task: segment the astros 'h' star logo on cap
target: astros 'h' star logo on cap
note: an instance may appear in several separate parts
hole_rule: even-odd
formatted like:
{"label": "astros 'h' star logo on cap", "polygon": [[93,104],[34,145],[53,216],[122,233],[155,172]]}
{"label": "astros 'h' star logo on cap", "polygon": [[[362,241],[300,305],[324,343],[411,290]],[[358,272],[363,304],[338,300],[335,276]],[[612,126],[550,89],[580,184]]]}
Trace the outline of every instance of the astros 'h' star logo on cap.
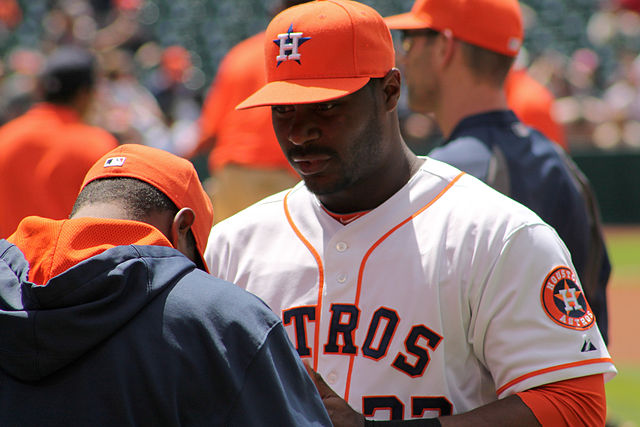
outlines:
{"label": "astros 'h' star logo on cap", "polygon": [[595,317],[585,297],[583,292],[577,283],[577,276],[571,269],[565,266],[560,266],[552,270],[547,276],[543,284],[541,294],[541,301],[544,309],[548,316],[556,323],[567,328],[579,330],[585,330],[591,327],[595,321]]}
{"label": "astros 'h' star logo on cap", "polygon": [[235,107],[241,109],[263,106],[309,104],[329,101],[349,95],[364,87],[371,79],[385,77],[395,66],[395,51],[390,31],[379,13],[369,6],[355,1],[341,0],[323,0],[306,2],[289,8],[276,15],[265,31],[264,59],[267,83]]}
{"label": "astros 'h' star logo on cap", "polygon": [[300,65],[301,54],[299,53],[298,48],[305,42],[311,39],[311,37],[303,37],[303,32],[295,32],[293,29],[293,24],[291,24],[286,33],[277,34],[277,39],[273,40],[274,43],[279,46],[279,53],[276,58],[278,67],[283,62],[289,60],[294,60]]}

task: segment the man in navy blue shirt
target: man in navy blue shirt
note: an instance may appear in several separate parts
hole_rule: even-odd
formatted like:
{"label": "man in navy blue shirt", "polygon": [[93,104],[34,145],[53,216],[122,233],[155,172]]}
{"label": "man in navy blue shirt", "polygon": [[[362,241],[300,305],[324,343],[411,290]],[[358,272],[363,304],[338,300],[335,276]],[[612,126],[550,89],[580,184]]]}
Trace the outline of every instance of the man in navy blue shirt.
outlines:
{"label": "man in navy blue shirt", "polygon": [[506,76],[521,45],[523,34],[521,13],[516,1],[443,2],[438,0],[416,0],[411,12],[386,18],[387,25],[392,29],[402,30],[404,54],[402,60],[411,110],[434,114],[444,138],[443,145],[434,149],[428,156],[448,163],[479,178],[497,190],[530,208],[546,222],[554,227],[567,246],[605,341],[608,337],[606,290],[611,268],[604,243],[596,200],[588,181],[568,156],[551,141],[535,130],[524,125],[508,107],[503,88]]}

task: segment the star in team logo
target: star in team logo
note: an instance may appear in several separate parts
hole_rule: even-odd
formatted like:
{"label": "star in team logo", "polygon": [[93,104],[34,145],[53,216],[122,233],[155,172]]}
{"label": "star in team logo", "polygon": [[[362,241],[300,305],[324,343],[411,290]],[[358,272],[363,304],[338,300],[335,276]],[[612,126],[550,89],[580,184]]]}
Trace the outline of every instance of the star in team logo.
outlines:
{"label": "star in team logo", "polygon": [[564,305],[564,310],[568,316],[571,312],[576,310],[585,311],[581,304],[580,305],[579,299],[582,293],[576,286],[575,288],[570,286],[567,280],[563,280],[564,284],[563,288],[558,290],[558,292],[554,294],[554,297],[561,301]]}
{"label": "star in team logo", "polygon": [[291,24],[286,33],[277,34],[278,39],[273,40],[274,43],[279,46],[279,54],[276,58],[278,67],[283,62],[289,60],[293,60],[300,64],[301,55],[298,51],[299,46],[312,38],[310,37],[303,37],[303,32],[294,32],[293,28],[293,24]]}

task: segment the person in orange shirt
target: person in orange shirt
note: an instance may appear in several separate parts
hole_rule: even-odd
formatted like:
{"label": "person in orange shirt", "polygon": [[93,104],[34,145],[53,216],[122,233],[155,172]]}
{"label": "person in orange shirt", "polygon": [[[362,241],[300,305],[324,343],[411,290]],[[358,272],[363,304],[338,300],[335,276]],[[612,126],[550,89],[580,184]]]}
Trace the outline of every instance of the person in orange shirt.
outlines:
{"label": "person in orange shirt", "polygon": [[569,150],[564,129],[560,123],[554,119],[552,111],[554,101],[554,97],[550,90],[536,80],[523,68],[518,68],[514,67],[508,74],[504,84],[505,94],[507,99],[507,103],[510,108],[523,123],[536,129],[548,138],[555,142],[568,152]]}
{"label": "person in orange shirt", "polygon": [[[264,107],[248,111],[235,110],[235,106],[266,83],[263,59],[264,31],[241,42],[229,51],[220,64],[217,74],[204,102],[199,122],[200,134],[198,145],[192,156],[210,150],[208,165],[213,184],[207,186],[213,201],[215,222],[219,222],[265,197],[295,185],[299,180],[282,153],[272,128],[270,108]],[[276,12],[304,2],[299,0],[282,0],[277,3]]]}
{"label": "person in orange shirt", "polygon": [[75,47],[64,46],[53,52],[49,57],[39,80],[43,102],[37,104],[24,114],[0,127],[0,219],[0,238],[9,236],[15,229],[22,218],[32,214],[57,219],[68,217],[85,175],[93,163],[104,154],[118,145],[117,140],[105,130],[85,124],[82,118],[89,106],[93,95],[95,64],[94,57],[88,51]]}

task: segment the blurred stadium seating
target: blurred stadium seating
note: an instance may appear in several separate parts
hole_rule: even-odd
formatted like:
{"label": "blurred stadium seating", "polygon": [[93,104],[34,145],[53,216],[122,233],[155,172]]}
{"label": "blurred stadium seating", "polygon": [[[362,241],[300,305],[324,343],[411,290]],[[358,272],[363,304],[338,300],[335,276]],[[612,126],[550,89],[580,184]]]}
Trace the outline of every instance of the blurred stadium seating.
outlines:
{"label": "blurred stadium seating", "polygon": [[[179,153],[188,151],[193,135],[192,123],[223,55],[236,43],[266,27],[270,14],[271,0],[0,0],[0,123],[22,112],[33,100],[33,77],[38,71],[44,55],[57,45],[72,42],[92,47],[107,64],[117,51],[131,59],[123,74],[112,68],[104,74],[111,79],[127,74],[133,95],[128,105],[134,105],[137,99],[149,100],[146,91],[158,98],[157,106],[150,105],[143,114],[133,108],[95,120],[126,139],[138,134],[141,141],[157,139],[157,135],[170,133],[161,146]],[[522,4],[526,28],[524,48],[519,60],[527,66],[531,75],[550,89],[556,97],[554,115],[565,127],[570,150],[583,158],[604,153],[640,153],[640,14],[637,0],[523,0]],[[412,115],[405,107],[402,111],[405,136],[416,152],[426,152],[438,138],[432,121],[428,117]],[[362,0],[385,16],[410,10],[414,0]],[[182,46],[187,54],[167,63],[167,48]],[[132,115],[141,115],[136,128]],[[614,173],[595,169],[597,173]]]}

